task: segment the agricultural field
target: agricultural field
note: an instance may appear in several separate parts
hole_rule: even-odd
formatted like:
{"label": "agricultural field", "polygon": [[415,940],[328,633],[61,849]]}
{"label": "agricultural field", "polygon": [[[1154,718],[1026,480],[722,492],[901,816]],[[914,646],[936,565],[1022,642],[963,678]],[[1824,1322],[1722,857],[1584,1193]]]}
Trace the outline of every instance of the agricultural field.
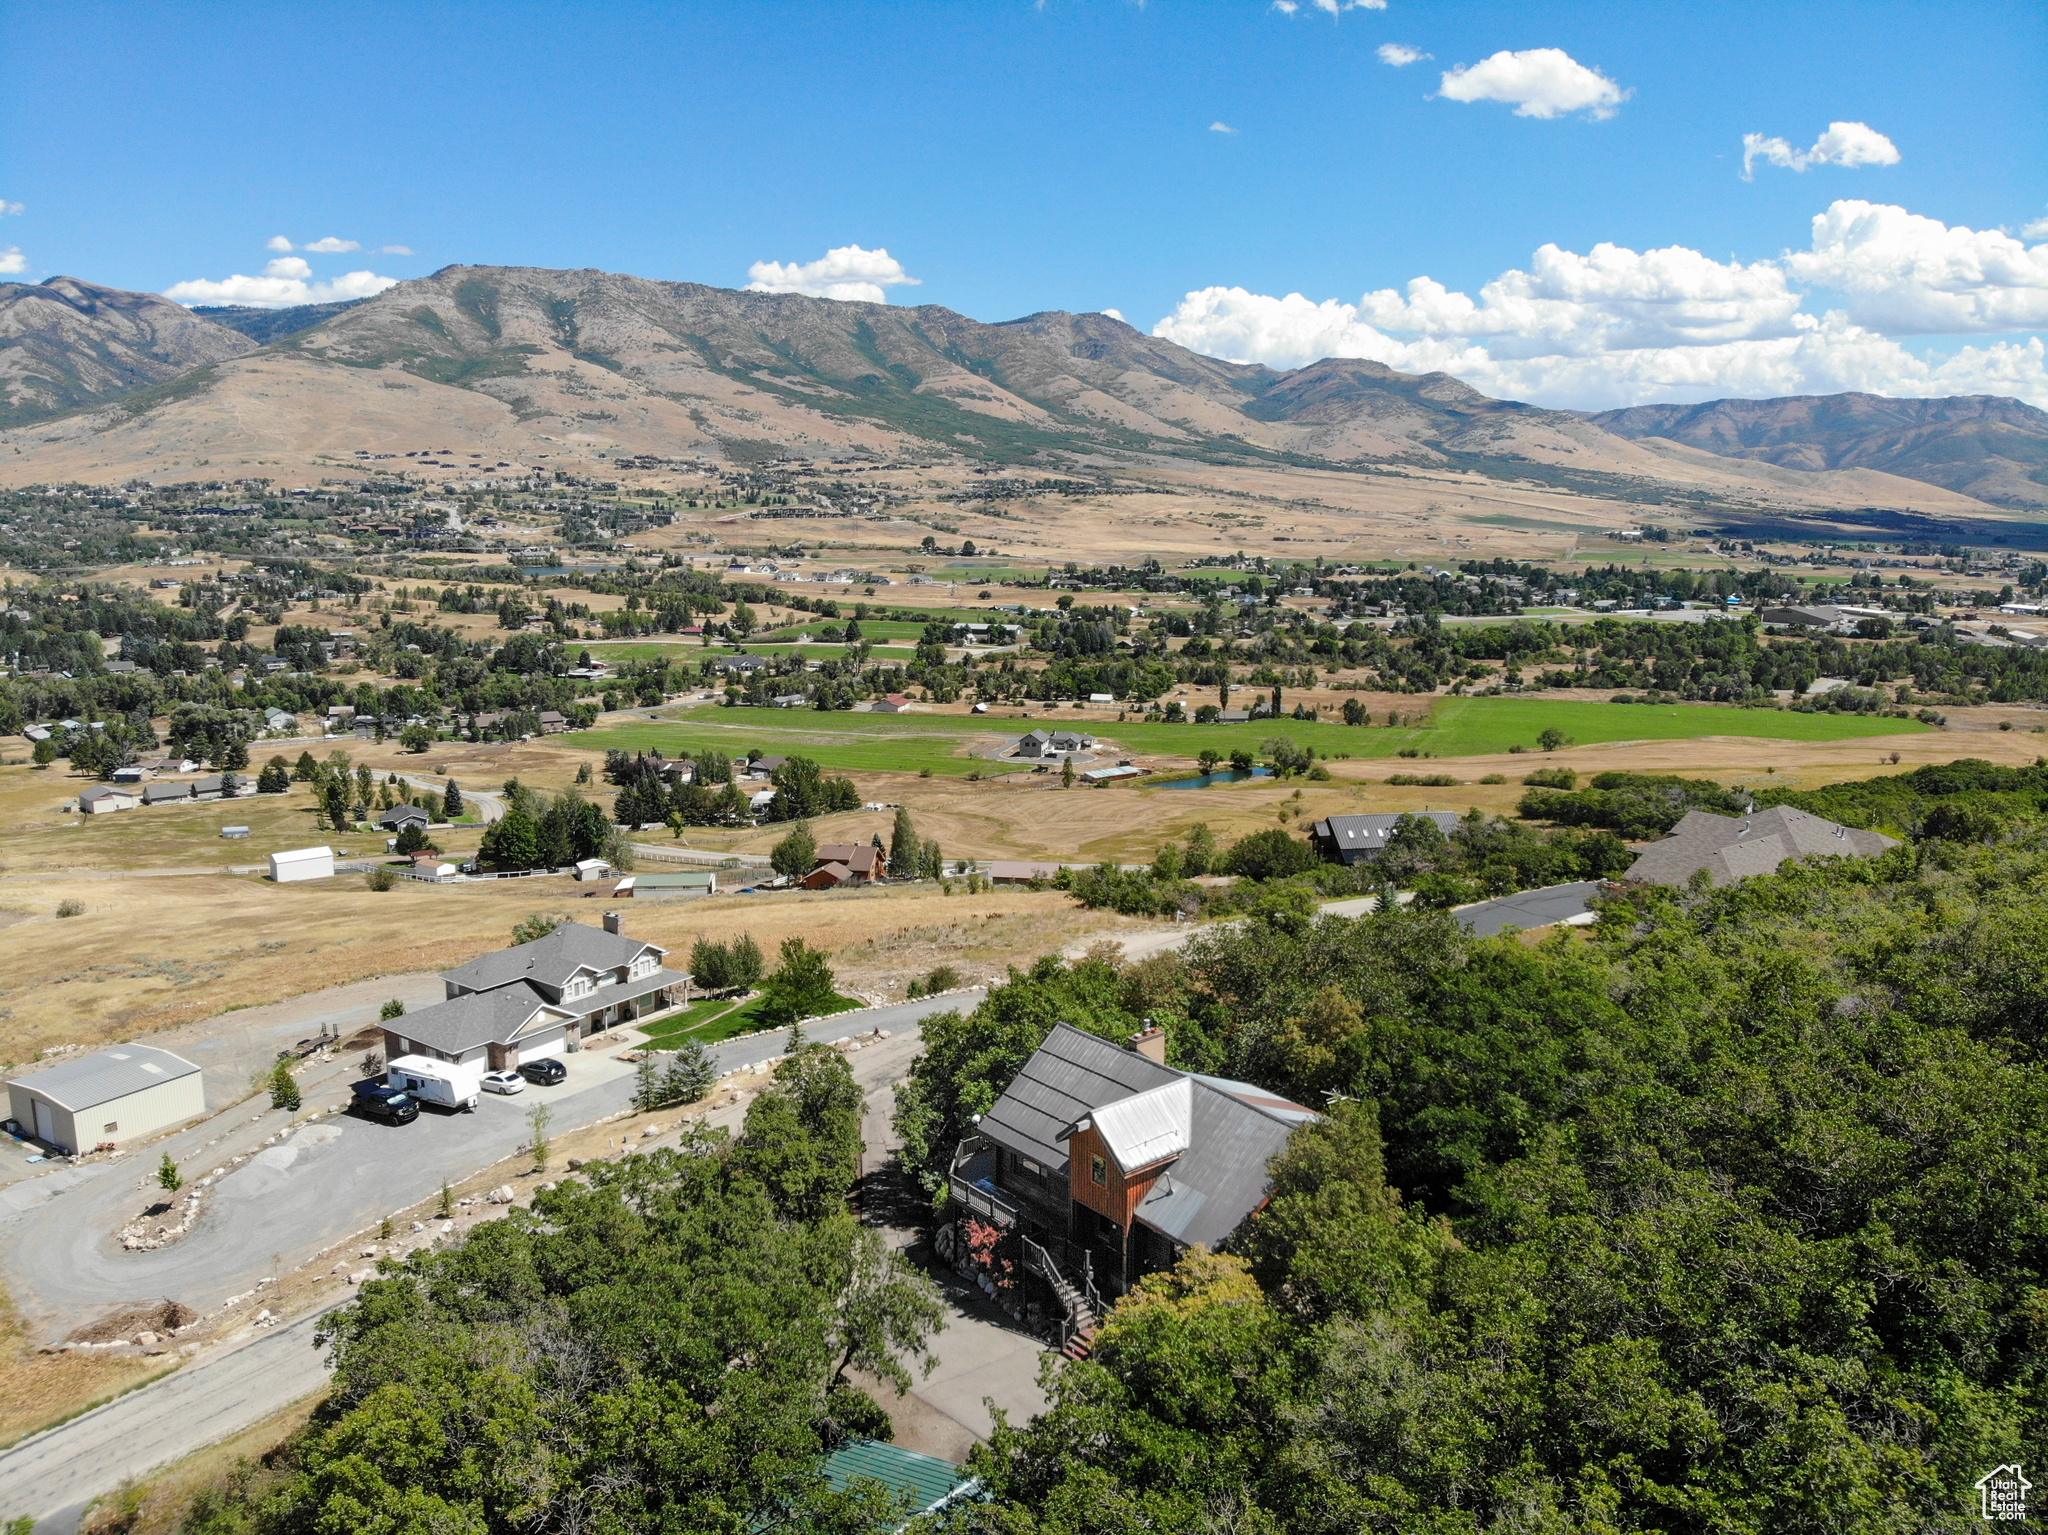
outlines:
{"label": "agricultural field", "polygon": [[[1545,729],[1559,729],[1575,745],[1729,737],[1783,741],[1822,742],[1923,733],[1931,728],[1918,722],[1858,716],[1678,704],[1656,706],[1547,700],[1446,698],[1437,700],[1423,723],[1421,702],[1402,717],[1418,723],[1350,727],[1331,721],[1270,720],[1237,725],[1168,724],[1060,714],[1060,727],[1082,729],[1125,750],[1153,758],[1192,760],[1201,750],[1257,752],[1264,740],[1283,736],[1331,758],[1387,758],[1407,750],[1434,757],[1469,757],[1534,748]],[[578,733],[562,739],[591,749],[660,750],[671,756],[708,746],[731,752],[740,740],[774,754],[802,753],[837,771],[929,771],[960,776],[992,767],[985,758],[968,756],[1053,718],[1045,714],[1030,720],[960,714],[878,714],[851,712],[736,710],[714,705],[680,711],[675,725],[650,720]]]}

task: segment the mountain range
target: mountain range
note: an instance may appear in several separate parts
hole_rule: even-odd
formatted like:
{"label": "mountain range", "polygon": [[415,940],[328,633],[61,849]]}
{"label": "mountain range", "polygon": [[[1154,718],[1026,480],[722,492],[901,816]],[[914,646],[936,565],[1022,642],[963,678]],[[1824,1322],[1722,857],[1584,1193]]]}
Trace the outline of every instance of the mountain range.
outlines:
{"label": "mountain range", "polygon": [[1651,405],[1587,414],[1584,418],[1623,437],[1668,439],[1727,457],[1750,459],[1802,470],[1870,468],[1942,486],[1990,503],[2017,506],[2048,506],[2048,413],[2015,399],[1982,395],[1935,398],[1892,398],[1848,391],[1833,395],[1756,400],[1727,399],[1695,405]]}
{"label": "mountain range", "polygon": [[1102,314],[1050,312],[989,324],[947,310],[746,292],[587,270],[453,266],[366,300],[288,310],[195,309],[70,278],[0,286],[0,462],[13,479],[174,473],[188,466],[309,462],[453,439],[506,456],[636,454],[754,460],[849,453],[1062,465],[1135,455],[1210,463],[1470,470],[1640,501],[1645,486],[1678,486],[1687,495],[1964,510],[1969,496],[2013,506],[2048,504],[2048,488],[2031,477],[2048,458],[2048,415],[2008,399],[1902,401],[1855,395],[1581,414],[1492,399],[1447,374],[1406,375],[1371,361],[1331,358],[1289,371],[1204,357]]}

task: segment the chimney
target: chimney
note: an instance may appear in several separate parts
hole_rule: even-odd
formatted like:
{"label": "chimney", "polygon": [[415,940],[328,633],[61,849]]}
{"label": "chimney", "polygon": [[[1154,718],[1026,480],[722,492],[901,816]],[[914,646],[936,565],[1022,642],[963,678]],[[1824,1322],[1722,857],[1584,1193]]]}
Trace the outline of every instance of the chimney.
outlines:
{"label": "chimney", "polygon": [[1164,1030],[1155,1025],[1130,1036],[1128,1044],[1129,1049],[1161,1065],[1166,1064],[1166,1036]]}
{"label": "chimney", "polygon": [[603,914],[603,930],[614,935],[622,935],[623,929],[623,921],[621,913],[617,911],[610,911]]}

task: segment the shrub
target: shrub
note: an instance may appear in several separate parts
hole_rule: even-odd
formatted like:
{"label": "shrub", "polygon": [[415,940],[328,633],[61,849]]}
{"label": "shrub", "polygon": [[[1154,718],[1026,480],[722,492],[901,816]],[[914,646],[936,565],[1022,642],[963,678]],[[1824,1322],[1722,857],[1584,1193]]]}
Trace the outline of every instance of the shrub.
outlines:
{"label": "shrub", "polygon": [[1278,828],[1252,834],[1233,846],[1223,859],[1223,872],[1258,881],[1282,878],[1308,871],[1319,861],[1311,847]]}
{"label": "shrub", "polygon": [[375,892],[387,892],[394,888],[397,882],[397,875],[392,869],[382,867],[370,870],[366,875],[366,887]]}
{"label": "shrub", "polygon": [[1548,788],[1569,791],[1577,788],[1578,776],[1576,770],[1565,768],[1542,768],[1534,771],[1524,776],[1521,781],[1525,786]]}
{"label": "shrub", "polygon": [[85,908],[82,902],[75,899],[65,899],[58,904],[55,911],[55,915],[60,918],[68,918],[83,914]]}
{"label": "shrub", "polygon": [[1455,777],[1445,774],[1393,774],[1385,781],[1391,786],[1415,786],[1446,787],[1455,786],[1459,783]]}
{"label": "shrub", "polygon": [[384,1002],[380,1011],[380,1022],[403,1016],[405,1012],[405,1007],[403,1002],[395,997]]}
{"label": "shrub", "polygon": [[1504,784],[1508,781],[1506,775],[1502,773],[1492,773],[1483,776],[1478,782],[1485,785],[1493,785]]}

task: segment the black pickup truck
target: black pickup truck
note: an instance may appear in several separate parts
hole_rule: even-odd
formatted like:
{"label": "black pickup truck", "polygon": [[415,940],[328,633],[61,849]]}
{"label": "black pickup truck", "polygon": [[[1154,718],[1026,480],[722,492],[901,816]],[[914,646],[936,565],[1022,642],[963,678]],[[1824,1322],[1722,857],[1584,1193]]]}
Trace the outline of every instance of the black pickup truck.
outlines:
{"label": "black pickup truck", "polygon": [[381,1119],[393,1124],[404,1124],[415,1120],[420,1112],[418,1103],[408,1092],[373,1081],[353,1083],[351,1110],[367,1117]]}

